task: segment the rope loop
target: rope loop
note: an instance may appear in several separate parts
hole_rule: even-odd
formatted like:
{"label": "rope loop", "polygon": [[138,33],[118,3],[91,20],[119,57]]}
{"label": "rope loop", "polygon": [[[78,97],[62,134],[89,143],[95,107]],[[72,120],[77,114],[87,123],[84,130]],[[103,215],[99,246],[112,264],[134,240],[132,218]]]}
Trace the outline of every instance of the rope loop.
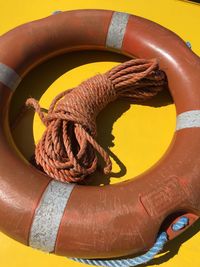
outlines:
{"label": "rope loop", "polygon": [[132,100],[141,101],[148,99],[152,97],[162,90],[167,83],[166,77],[163,71],[159,70],[157,59],[132,59],[113,68],[109,71],[103,74],[98,74],[91,78],[83,82],[75,88],[62,92],[54,98],[47,113],[43,112],[37,100],[30,98],[26,100],[26,105],[33,107],[46,127],[46,129],[41,139],[36,146],[35,151],[36,165],[51,177],[62,182],[77,182],[82,180],[87,176],[96,170],[98,161],[97,157],[97,153],[100,155],[105,163],[104,169],[104,173],[108,174],[112,168],[111,160],[108,154],[95,140],[97,136],[96,123],[96,118],[100,111],[109,103],[114,101],[118,98],[127,98]]}

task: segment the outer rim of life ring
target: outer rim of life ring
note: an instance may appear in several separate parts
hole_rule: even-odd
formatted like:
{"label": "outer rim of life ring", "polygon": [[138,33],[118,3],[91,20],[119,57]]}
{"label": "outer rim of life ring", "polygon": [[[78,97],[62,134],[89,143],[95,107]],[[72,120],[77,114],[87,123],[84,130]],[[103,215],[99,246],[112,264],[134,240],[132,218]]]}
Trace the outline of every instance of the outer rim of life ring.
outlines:
{"label": "outer rim of life ring", "polygon": [[[1,106],[0,155],[2,159],[0,163],[0,186],[2,194],[0,196],[0,230],[23,243],[42,250],[72,257],[91,258],[105,258],[121,256],[143,251],[151,247],[162,223],[171,213],[182,211],[194,213],[188,224],[191,225],[199,214],[200,208],[198,179],[200,158],[198,154],[200,127],[199,75],[200,67],[200,60],[186,45],[180,38],[170,31],[155,23],[139,17],[125,13],[102,10],[78,10],[65,12],[20,26],[3,35],[0,41],[0,102]],[[128,55],[135,55],[139,57],[157,57],[161,68],[167,73],[171,93],[175,101],[177,112],[177,126],[175,135],[170,148],[158,164],[135,180],[99,188],[67,184],[51,181],[48,177],[31,167],[24,164],[14,153],[8,144],[6,136],[7,132],[7,116],[10,97],[28,71],[41,62],[57,54],[72,50],[87,49],[91,48],[116,51]],[[68,39],[65,47],[59,35],[65,31],[66,35],[62,39]],[[12,40],[17,37],[23,41],[14,47]],[[79,34],[76,38],[72,35],[79,29]],[[64,28],[67,23],[71,23],[70,29]],[[54,40],[47,48],[47,42]],[[8,162],[13,168],[7,168]],[[59,50],[52,49],[57,45]],[[13,224],[14,217],[18,222]],[[32,45],[37,42],[37,47]],[[9,51],[13,53],[11,58]],[[81,201],[77,200],[77,195]]]}

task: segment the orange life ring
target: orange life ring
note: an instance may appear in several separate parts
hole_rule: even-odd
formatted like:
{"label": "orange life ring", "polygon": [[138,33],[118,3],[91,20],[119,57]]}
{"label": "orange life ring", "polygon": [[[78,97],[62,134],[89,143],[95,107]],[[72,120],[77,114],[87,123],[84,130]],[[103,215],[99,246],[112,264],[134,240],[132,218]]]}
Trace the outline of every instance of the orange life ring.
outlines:
{"label": "orange life ring", "polygon": [[[200,216],[200,185],[199,181],[200,171],[200,74],[200,59],[186,45],[179,37],[172,32],[153,22],[133,15],[105,10],[78,10],[65,12],[19,26],[1,36],[0,41],[0,166],[0,230],[18,241],[30,246],[65,256],[87,258],[106,258],[122,256],[147,250],[152,245],[163,222],[168,218],[168,232],[169,238],[173,238],[181,232],[171,232],[170,227],[179,215],[186,214],[189,219],[188,227]],[[167,74],[170,91],[175,102],[177,114],[177,122],[176,131],[170,147],[159,163],[145,173],[135,179],[113,185],[101,187],[93,187],[62,183],[54,181],[31,166],[25,163],[17,156],[9,142],[7,136],[9,131],[8,122],[8,113],[10,100],[15,89],[26,74],[36,65],[56,55],[70,51],[86,49],[111,50],[131,56],[150,58],[157,58],[160,66]]]}

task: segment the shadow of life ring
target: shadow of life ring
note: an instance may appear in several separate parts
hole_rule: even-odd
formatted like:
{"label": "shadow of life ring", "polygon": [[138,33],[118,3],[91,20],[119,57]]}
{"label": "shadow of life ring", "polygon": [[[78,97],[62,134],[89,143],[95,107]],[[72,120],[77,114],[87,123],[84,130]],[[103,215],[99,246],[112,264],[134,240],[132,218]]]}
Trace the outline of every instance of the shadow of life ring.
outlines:
{"label": "shadow of life ring", "polygon": [[[172,232],[170,227],[177,218],[174,214],[187,214],[189,221],[186,230],[200,215],[200,105],[200,60],[176,34],[151,21],[130,14],[105,10],[77,10],[58,13],[54,15],[19,26],[1,36],[0,41],[0,210],[0,230],[21,243],[49,252],[70,257],[91,258],[107,258],[123,256],[145,251],[152,246],[161,227],[168,217],[167,231],[170,240],[183,231]],[[156,165],[140,176],[121,183],[101,187],[66,184],[52,180],[47,176],[21,160],[17,155],[8,140],[9,131],[8,120],[9,103],[14,91],[27,73],[36,65],[54,56],[71,51],[88,49],[109,50],[127,55],[145,58],[157,58],[161,69],[167,74],[169,87],[176,106],[177,116],[176,131],[168,151]]]}

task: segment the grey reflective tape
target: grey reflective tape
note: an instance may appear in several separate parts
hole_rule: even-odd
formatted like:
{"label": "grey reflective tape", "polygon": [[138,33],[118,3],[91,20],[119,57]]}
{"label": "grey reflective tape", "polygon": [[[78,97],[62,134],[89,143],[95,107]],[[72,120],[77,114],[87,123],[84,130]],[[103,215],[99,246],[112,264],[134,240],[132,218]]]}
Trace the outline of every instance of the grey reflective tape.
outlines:
{"label": "grey reflective tape", "polygon": [[108,31],[106,42],[106,46],[111,48],[120,49],[121,49],[128,21],[129,17],[129,14],[120,12],[114,12],[112,17]]}
{"label": "grey reflective tape", "polygon": [[46,189],[35,212],[30,232],[29,239],[29,244],[31,247],[39,249],[48,252],[53,252],[56,244],[57,235],[64,211],[71,193],[74,187],[74,184],[67,184],[52,180],[49,184]]}
{"label": "grey reflective tape", "polygon": [[15,90],[21,81],[21,77],[15,72],[15,70],[6,65],[2,63],[0,63],[0,82],[1,82],[12,90]]}
{"label": "grey reflective tape", "polygon": [[200,110],[189,110],[191,111],[184,112],[178,115],[177,118],[176,126],[176,130],[178,130],[186,128],[200,127]]}

